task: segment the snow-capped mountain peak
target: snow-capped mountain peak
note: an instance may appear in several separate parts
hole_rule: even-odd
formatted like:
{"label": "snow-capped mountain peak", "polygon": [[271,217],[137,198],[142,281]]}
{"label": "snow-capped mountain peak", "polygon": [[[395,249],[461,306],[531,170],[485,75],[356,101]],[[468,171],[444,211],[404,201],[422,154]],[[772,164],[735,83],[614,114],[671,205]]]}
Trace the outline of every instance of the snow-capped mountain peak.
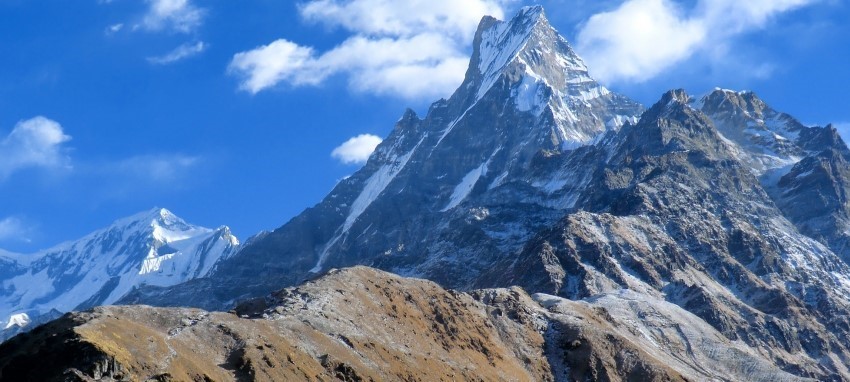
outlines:
{"label": "snow-capped mountain peak", "polygon": [[[503,91],[508,90],[515,109],[545,121],[540,125],[550,128],[558,144],[563,149],[571,149],[587,144],[604,132],[618,129],[625,122],[636,122],[636,116],[642,110],[640,105],[611,92],[591,77],[585,64],[568,43],[549,23],[541,6],[522,8],[512,20],[500,21],[490,17],[483,18],[475,37],[473,54],[465,81],[449,103],[462,98],[465,110],[471,110],[478,104],[489,98],[494,100],[504,98]],[[620,110],[616,113],[599,112],[606,109]],[[611,108],[612,103],[621,106]]]}
{"label": "snow-capped mountain peak", "polygon": [[[592,83],[599,86],[588,74],[588,70],[584,62],[550,24],[540,6],[522,8],[514,18],[508,21],[500,21],[486,16],[482,21],[476,36],[474,50],[467,79],[478,84],[477,98],[482,98],[503,75],[515,80],[519,77],[528,76],[536,82],[543,83],[555,90],[572,96],[582,96],[572,84]],[[600,94],[609,92],[600,86]]]}
{"label": "snow-capped mountain peak", "polygon": [[[161,208],[157,207],[128,217],[117,220],[110,225],[107,230],[119,228],[143,231],[149,231],[153,233],[157,231],[166,231],[170,233],[187,233],[182,236],[190,236],[187,234],[197,231],[209,231],[209,229],[192,226],[165,208]],[[179,239],[180,236],[174,238],[162,237],[156,239],[164,241]]]}
{"label": "snow-capped mountain peak", "polygon": [[141,285],[170,286],[209,274],[219,262],[233,255],[239,247],[239,242],[226,226],[213,229],[191,225],[166,209],[157,208],[117,220],[107,228],[98,230],[76,241],[67,242],[35,254],[6,256],[0,262],[0,317],[27,314],[34,322],[39,315],[56,310],[62,312],[115,302],[133,289]]}
{"label": "snow-capped mountain peak", "polygon": [[477,68],[477,73],[471,77],[481,77],[482,84],[478,94],[486,92],[503,72],[509,64],[519,61],[524,61],[522,54],[524,50],[535,48],[528,46],[532,43],[541,41],[531,41],[539,28],[539,34],[545,34],[546,29],[551,29],[541,7],[527,7],[520,10],[516,17],[509,21],[500,21],[490,17],[485,17],[482,21],[476,35],[474,51],[470,69]]}

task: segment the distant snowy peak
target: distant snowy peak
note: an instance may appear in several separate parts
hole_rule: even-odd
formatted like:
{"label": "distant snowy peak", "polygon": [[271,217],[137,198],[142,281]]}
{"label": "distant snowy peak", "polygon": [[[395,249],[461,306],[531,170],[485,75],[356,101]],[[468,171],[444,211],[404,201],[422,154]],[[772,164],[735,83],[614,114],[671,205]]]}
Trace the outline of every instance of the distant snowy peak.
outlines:
{"label": "distant snowy peak", "polygon": [[[167,209],[155,208],[117,221],[108,228],[97,231],[74,244],[75,247],[91,248],[95,243],[103,248],[113,247],[117,243],[125,244],[117,255],[132,255],[124,259],[125,264],[137,264],[138,275],[147,275],[144,284],[170,284],[173,278],[186,279],[203,276],[213,269],[216,263],[232,255],[240,243],[227,226],[213,229],[197,226],[188,223]],[[111,253],[107,250],[100,253]],[[128,243],[136,247],[127,246]]]}
{"label": "distant snowy peak", "polygon": [[107,228],[96,231],[71,245],[84,241],[91,240],[102,241],[108,237],[112,239],[116,238],[116,234],[120,234],[121,238],[126,240],[133,236],[139,236],[147,238],[156,243],[165,244],[197,239],[203,237],[220,237],[235,246],[239,246],[239,241],[230,231],[229,227],[224,226],[214,229],[202,227],[190,224],[165,208],[155,208],[126,218],[117,220]]}
{"label": "distant snowy peak", "polygon": [[107,229],[95,232],[94,235],[102,232],[116,229],[137,232],[144,232],[148,233],[157,240],[165,242],[176,241],[201,234],[209,233],[214,231],[208,228],[199,227],[189,224],[168,210],[163,208],[156,208],[125,218],[117,220]]}
{"label": "distant snowy peak", "polygon": [[152,235],[156,240],[167,243],[189,239],[204,235],[219,234],[213,236],[220,236],[229,241],[231,245],[237,246],[240,244],[237,238],[231,234],[229,227],[223,226],[213,229],[195,226],[187,223],[166,209],[160,209],[159,214],[151,222],[151,226],[153,230]]}
{"label": "distant snowy peak", "polygon": [[807,127],[789,115],[775,110],[758,97],[753,91],[736,91],[718,88],[701,98],[698,102],[702,111],[713,118],[720,117],[727,117],[723,122],[729,122],[729,119],[734,118],[746,122],[737,128],[745,125],[745,130],[750,130],[753,135],[759,131],[768,131],[777,135],[778,139],[783,139],[789,141],[794,141],[802,130]]}
{"label": "distant snowy peak", "polygon": [[142,285],[169,286],[208,275],[222,261],[232,256],[239,248],[239,241],[226,226],[213,229],[192,225],[165,209],[156,208],[117,221],[78,240],[61,244],[53,248],[30,255],[11,255],[0,258],[0,319],[7,319],[7,325],[17,322],[16,326],[27,326],[20,318],[12,315],[25,313],[34,320],[52,311],[66,312],[72,310],[113,303],[135,288]]}
{"label": "distant snowy peak", "polygon": [[8,322],[4,328],[4,330],[13,329],[11,328],[17,327],[22,328],[30,324],[32,321],[26,313],[18,313],[20,314],[15,314],[11,316]]}

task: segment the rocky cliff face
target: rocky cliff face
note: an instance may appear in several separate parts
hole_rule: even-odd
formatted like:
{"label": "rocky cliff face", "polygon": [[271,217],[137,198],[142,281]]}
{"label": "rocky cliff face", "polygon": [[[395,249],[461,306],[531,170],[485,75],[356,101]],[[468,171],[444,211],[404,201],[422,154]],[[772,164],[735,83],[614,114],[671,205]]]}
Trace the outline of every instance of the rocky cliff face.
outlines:
{"label": "rocky cliff face", "polygon": [[658,381],[714,380],[797,381],[802,379],[778,370],[746,345],[734,342],[674,304],[659,301],[638,293],[624,291],[578,302],[541,294],[530,296],[519,288],[478,290],[467,294],[446,290],[429,281],[403,278],[366,267],[331,271],[320,279],[241,304],[232,313],[211,313],[196,309],[169,309],[146,307],[105,307],[82,313],[73,313],[0,346],[0,376],[3,380],[156,381],[223,380],[322,380],[371,381],[388,380],[423,381],[450,380],[502,381],[553,380]]}
{"label": "rocky cliff face", "polygon": [[688,95],[675,90],[646,112],[638,124],[627,126],[608,138],[615,151],[587,148],[608,160],[597,171],[592,184],[578,202],[587,209],[572,213],[530,242],[516,258],[494,267],[492,274],[480,279],[481,285],[514,284],[575,299],[592,298],[598,294],[627,289],[671,302],[693,313],[731,339],[745,342],[786,370],[805,375],[834,374],[832,378],[847,378],[842,361],[847,358],[848,288],[848,265],[818,242],[797,233],[792,224],[786,220],[745,163],[732,159],[735,147],[723,139],[708,117],[691,106]]}
{"label": "rocky cliff face", "polygon": [[805,132],[800,139],[805,140],[812,146],[811,152],[797,163],[770,188],[778,205],[789,219],[796,225],[800,232],[818,240],[829,247],[846,262],[850,264],[850,203],[848,203],[848,192],[850,188],[850,151],[831,125],[820,130]]}

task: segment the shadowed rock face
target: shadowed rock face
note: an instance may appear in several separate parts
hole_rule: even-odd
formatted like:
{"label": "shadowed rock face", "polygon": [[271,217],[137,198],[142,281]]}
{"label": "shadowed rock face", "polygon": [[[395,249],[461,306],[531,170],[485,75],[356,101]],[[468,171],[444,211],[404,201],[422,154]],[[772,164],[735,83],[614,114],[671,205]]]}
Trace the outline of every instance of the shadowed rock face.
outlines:
{"label": "shadowed rock face", "polygon": [[850,263],[850,187],[850,151],[838,135],[834,127],[830,126],[817,131],[812,132],[802,137],[813,141],[812,145],[820,148],[804,158],[792,167],[788,173],[781,177],[772,190],[778,205],[789,219],[796,224],[801,232],[827,245],[846,262]]}
{"label": "shadowed rock face", "polygon": [[[675,305],[659,303],[627,291],[578,303],[548,295],[530,296],[519,288],[478,290],[468,294],[446,290],[429,281],[404,278],[369,268],[358,267],[331,272],[318,280],[239,305],[232,313],[211,313],[195,309],[124,306],[98,308],[84,313],[73,313],[0,346],[0,380],[154,381],[229,380],[285,381],[312,380],[380,381],[385,380],[425,381],[454,380],[487,381],[570,380],[631,381],[677,381],[713,379],[767,381],[793,381],[799,379],[777,370],[746,347],[732,342]],[[700,365],[723,361],[718,367],[706,368]]]}

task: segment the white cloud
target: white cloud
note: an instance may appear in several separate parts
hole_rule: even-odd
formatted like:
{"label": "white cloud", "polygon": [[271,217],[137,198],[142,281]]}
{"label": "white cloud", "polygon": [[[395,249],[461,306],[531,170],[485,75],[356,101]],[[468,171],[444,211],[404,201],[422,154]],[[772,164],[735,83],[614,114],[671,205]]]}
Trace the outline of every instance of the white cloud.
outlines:
{"label": "white cloud", "polygon": [[[626,0],[616,9],[594,15],[580,28],[577,38],[577,50],[581,53],[596,77],[609,82],[622,81],[641,82],[654,77],[700,52],[713,53],[717,61],[729,59],[729,54],[718,47],[727,44],[739,34],[765,27],[770,20],[780,14],[813,3],[818,0],[699,0],[694,7],[687,9],[670,0]],[[764,75],[766,66],[762,65],[761,70],[755,70],[757,75]]]}
{"label": "white cloud", "polygon": [[362,134],[348,140],[333,150],[331,156],[339,160],[344,164],[361,164],[365,163],[376,148],[382,141],[380,137],[368,134]]}
{"label": "white cloud", "polygon": [[356,35],[317,59],[319,66],[326,74],[344,70],[348,72],[350,85],[355,91],[382,94],[396,95],[411,99],[421,97],[429,98],[447,96],[462,82],[469,60],[467,55],[453,48],[456,44],[445,36],[435,33],[422,33],[411,37],[374,39]]}
{"label": "white cloud", "polygon": [[239,88],[255,94],[264,89],[283,81],[289,82],[295,85],[310,84],[319,84],[326,76],[317,66],[316,61],[313,57],[313,48],[303,47],[288,41],[280,39],[269,44],[246,52],[236,53],[229,67],[229,71],[245,76]]}
{"label": "white cloud", "polygon": [[19,170],[31,167],[38,167],[53,168],[67,166],[69,161],[61,145],[72,138],[65,134],[60,123],[40,116],[28,120],[19,122],[8,136],[0,141],[0,179],[4,179]]}
{"label": "white cloud", "polygon": [[770,19],[781,13],[815,3],[819,0],[750,0],[746,1],[734,0],[701,0],[697,10],[699,17],[709,21],[712,26],[726,28],[727,32],[738,33],[757,28],[763,28]]}
{"label": "white cloud", "polygon": [[356,33],[371,36],[414,36],[426,31],[443,33],[454,38],[464,39],[471,42],[476,27],[482,16],[489,15],[499,18],[503,17],[502,1],[470,0],[459,2],[455,0],[410,0],[406,1],[388,0],[312,0],[300,6],[301,15],[307,20],[326,24],[330,26],[339,26]]}
{"label": "white cloud", "polygon": [[678,62],[692,54],[694,46],[704,40],[706,31],[697,20],[684,20],[679,9],[667,0],[631,0],[621,5],[617,10],[592,16],[578,35],[577,49],[583,53],[585,58],[596,75],[604,79],[613,80],[624,78],[643,80],[653,77],[665,69],[662,64]]}
{"label": "white cloud", "polygon": [[203,52],[207,49],[208,45],[201,41],[198,42],[193,44],[186,43],[179,46],[170,52],[162,56],[150,57],[149,56],[148,61],[153,64],[164,65],[170,64],[188,58],[195,56]]}
{"label": "white cloud", "polygon": [[146,0],[149,5],[149,9],[147,13],[143,18],[141,26],[148,30],[154,31],[169,30],[185,33],[189,33],[193,31],[201,25],[205,14],[204,10],[195,6],[188,0]]}
{"label": "white cloud", "polygon": [[304,20],[344,29],[353,35],[327,52],[317,53],[315,49],[284,39],[235,55],[228,70],[241,78],[240,88],[254,94],[283,82],[293,86],[318,85],[334,74],[346,75],[351,88],[355,91],[415,98],[446,96],[462,81],[468,60],[467,48],[472,41],[476,27],[482,16],[489,15],[504,18],[503,4],[511,0],[470,0],[460,3],[454,0],[416,0],[404,1],[382,0],[311,0],[299,6],[299,12]]}
{"label": "white cloud", "polygon": [[14,217],[7,217],[7,218],[0,220],[0,241],[18,241],[29,242],[30,240],[29,236],[31,233],[32,229],[25,224],[21,219]]}
{"label": "white cloud", "polygon": [[125,24],[121,23],[117,23],[117,24],[110,25],[106,30],[106,34],[109,35],[117,33],[123,29]]}

